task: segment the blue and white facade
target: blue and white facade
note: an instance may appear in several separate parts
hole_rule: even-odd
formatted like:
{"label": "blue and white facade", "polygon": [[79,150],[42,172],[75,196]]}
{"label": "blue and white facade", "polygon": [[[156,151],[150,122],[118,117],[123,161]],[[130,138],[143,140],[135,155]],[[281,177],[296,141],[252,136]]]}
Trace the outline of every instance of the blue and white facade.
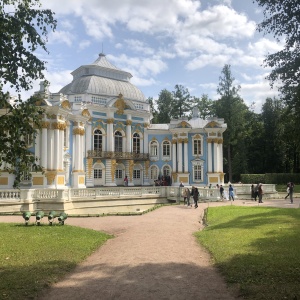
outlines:
{"label": "blue and white facade", "polygon": [[[151,124],[152,117],[150,107],[141,91],[130,83],[131,74],[115,67],[109,62],[104,54],[100,54],[97,60],[89,65],[84,65],[72,72],[73,81],[56,93],[51,93],[48,87],[42,83],[38,93],[44,98],[36,105],[41,105],[45,110],[42,126],[35,141],[29,146],[30,151],[35,155],[44,169],[44,173],[32,173],[24,177],[22,184],[34,188],[63,188],[68,187],[79,188],[105,186],[117,186],[124,185],[124,178],[127,174],[129,186],[153,185],[155,180],[162,176],[170,176],[172,185],[179,185],[181,181],[186,185],[205,186],[209,184],[224,184],[223,163],[223,132],[227,129],[223,119],[215,118],[204,120],[199,118],[197,108],[194,109],[192,119],[183,118],[178,120],[172,120],[170,124]],[[12,175],[2,172],[0,176],[0,188],[11,188],[13,183]]]}

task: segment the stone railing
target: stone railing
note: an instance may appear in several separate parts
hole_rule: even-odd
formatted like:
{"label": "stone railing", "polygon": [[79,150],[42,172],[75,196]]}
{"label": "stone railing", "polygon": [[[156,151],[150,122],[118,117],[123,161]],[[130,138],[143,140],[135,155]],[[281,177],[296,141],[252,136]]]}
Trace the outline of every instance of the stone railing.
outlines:
{"label": "stone railing", "polygon": [[[182,200],[182,196],[183,188],[172,186],[147,186],[137,187],[131,186],[133,187],[110,187],[88,188],[77,188],[55,189],[26,189],[16,190],[0,190],[0,204],[8,201],[10,202],[31,200],[36,201],[40,200],[59,201],[72,201],[78,199],[95,199],[124,198],[141,197],[141,198],[149,196],[164,197],[175,200]],[[198,187],[200,201],[206,199],[213,201],[220,200],[220,194],[219,189],[216,188]],[[252,185],[233,185],[235,194],[240,199],[251,198],[250,187]],[[275,187],[275,185],[263,185],[264,193],[267,194],[273,195],[277,194]],[[228,191],[228,186],[224,185],[225,191]],[[191,189],[191,185],[187,187]]]}
{"label": "stone railing", "polygon": [[98,158],[115,159],[134,160],[141,160],[139,161],[149,160],[149,154],[147,153],[142,153],[122,152],[105,151],[97,150],[88,150],[88,158]]}

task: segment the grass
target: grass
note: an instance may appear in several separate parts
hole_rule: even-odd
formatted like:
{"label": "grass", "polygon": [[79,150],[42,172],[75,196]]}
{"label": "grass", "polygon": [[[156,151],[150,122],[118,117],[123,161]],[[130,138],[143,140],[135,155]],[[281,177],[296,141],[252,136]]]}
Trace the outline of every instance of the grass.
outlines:
{"label": "grass", "polygon": [[0,252],[0,299],[32,299],[36,298],[40,291],[51,284],[58,281],[68,272],[72,269],[112,236],[105,234],[101,232],[67,225],[62,226],[56,225],[50,226],[46,225],[36,226],[32,224],[25,226],[24,224],[0,223],[0,239],[1,243]]}
{"label": "grass", "polygon": [[216,265],[224,276],[229,284],[239,288],[240,296],[246,299],[295,299],[300,299],[300,210],[296,209],[284,209],[257,207],[246,207],[227,206],[223,207],[208,208],[207,217],[208,226],[202,231],[195,234],[201,244],[205,246],[211,253],[214,259]]}

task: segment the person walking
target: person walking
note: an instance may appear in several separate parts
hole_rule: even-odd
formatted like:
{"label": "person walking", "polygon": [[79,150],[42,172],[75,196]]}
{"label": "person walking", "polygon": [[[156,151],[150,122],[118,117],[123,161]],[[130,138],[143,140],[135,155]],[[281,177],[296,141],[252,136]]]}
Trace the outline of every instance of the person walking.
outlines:
{"label": "person walking", "polygon": [[198,206],[199,194],[198,188],[193,186],[192,188],[192,192],[191,194],[193,197],[195,210]]}
{"label": "person walking", "polygon": [[290,183],[291,182],[287,183],[287,195],[285,197],[286,200],[290,195]]}
{"label": "person walking", "polygon": [[259,185],[258,191],[259,203],[263,203],[262,198],[264,193],[263,190],[261,182]]}
{"label": "person walking", "polygon": [[293,203],[293,197],[294,187],[294,183],[292,182],[290,182],[289,191],[290,201],[292,205]]}
{"label": "person walking", "polygon": [[222,185],[221,184],[219,189],[220,191],[220,199],[223,200],[224,198],[224,189]]}
{"label": "person walking", "polygon": [[128,179],[127,174],[124,179],[124,186],[128,186]]}
{"label": "person walking", "polygon": [[254,200],[255,198],[255,188],[253,183],[251,186],[251,200]]}
{"label": "person walking", "polygon": [[184,202],[184,206],[186,203],[189,208],[190,204],[190,192],[189,188],[185,187],[187,188],[184,188],[183,192]]}
{"label": "person walking", "polygon": [[232,185],[230,183],[229,188],[229,200],[231,200],[231,198],[234,202],[234,190]]}
{"label": "person walking", "polygon": [[259,187],[259,183],[256,184],[258,185],[256,185],[254,190],[255,194],[255,198],[254,196],[256,202],[259,195],[258,193]]}

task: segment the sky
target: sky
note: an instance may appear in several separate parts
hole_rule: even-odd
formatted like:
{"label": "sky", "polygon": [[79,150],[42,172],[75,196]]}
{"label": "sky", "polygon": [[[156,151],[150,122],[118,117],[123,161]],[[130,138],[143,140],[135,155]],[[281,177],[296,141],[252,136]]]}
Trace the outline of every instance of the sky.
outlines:
{"label": "sky", "polygon": [[[43,8],[50,8],[55,14],[58,24],[56,31],[50,33],[47,45],[50,54],[40,51],[35,54],[41,59],[47,61],[46,77],[50,83],[50,92],[55,93],[72,81],[71,72],[81,66],[95,61],[102,51],[113,65],[132,74],[131,82],[143,92],[146,98],[151,97],[156,100],[163,89],[173,91],[177,83],[187,88],[192,96],[199,97],[206,93],[213,100],[218,99],[217,88],[224,64],[230,64],[232,76],[236,79],[234,84],[241,86],[240,95],[249,107],[254,101],[254,111],[259,113],[266,98],[277,96],[277,90],[271,89],[269,83],[265,78],[271,70],[262,66],[266,54],[278,52],[283,46],[270,36],[265,36],[256,30],[256,26],[263,18],[262,10],[251,0],[121,0],[40,0]],[[33,90],[39,90],[39,82],[35,82]],[[23,92],[24,97],[29,96],[32,92]]]}

